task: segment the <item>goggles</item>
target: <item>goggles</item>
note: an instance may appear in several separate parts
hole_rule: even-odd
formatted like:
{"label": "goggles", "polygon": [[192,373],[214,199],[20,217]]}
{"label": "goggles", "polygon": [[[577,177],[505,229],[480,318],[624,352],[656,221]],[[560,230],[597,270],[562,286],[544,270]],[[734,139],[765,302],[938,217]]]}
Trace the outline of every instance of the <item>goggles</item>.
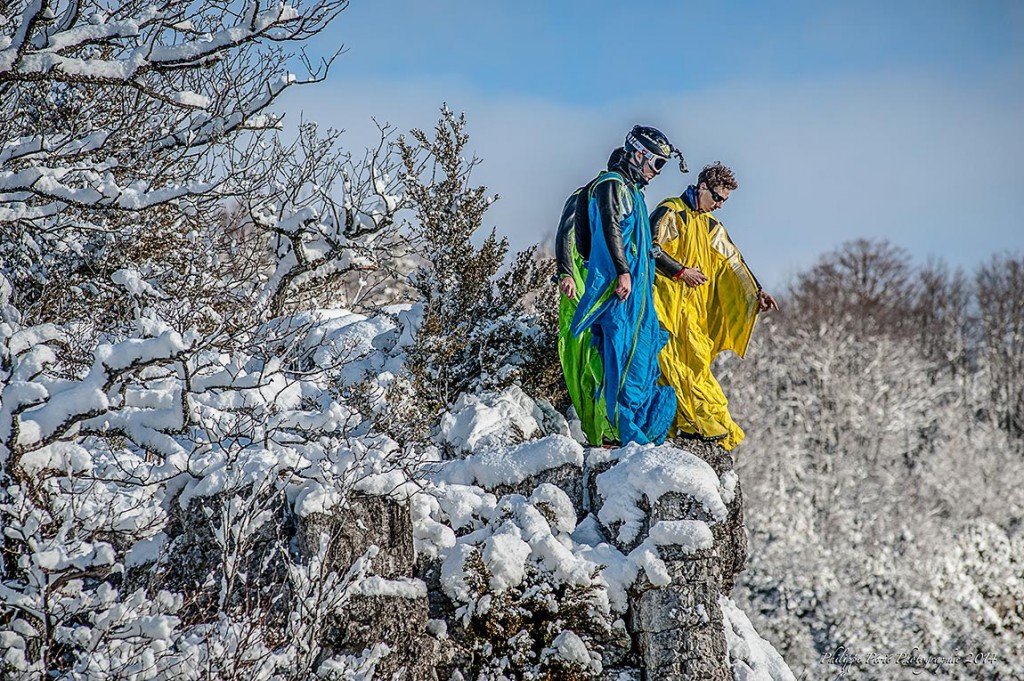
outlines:
{"label": "goggles", "polygon": [[645,149],[641,149],[645,158],[647,159],[651,166],[656,172],[660,172],[667,162],[667,158],[655,154]]}

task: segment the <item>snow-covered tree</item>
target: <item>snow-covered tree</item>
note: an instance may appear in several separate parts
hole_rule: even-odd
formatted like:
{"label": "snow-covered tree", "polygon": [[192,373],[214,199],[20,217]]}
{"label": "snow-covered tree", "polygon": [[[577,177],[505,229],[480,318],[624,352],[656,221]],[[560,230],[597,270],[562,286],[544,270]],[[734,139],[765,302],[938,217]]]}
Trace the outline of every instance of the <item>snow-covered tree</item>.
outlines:
{"label": "snow-covered tree", "polygon": [[237,226],[244,231],[251,224],[257,243],[269,242],[273,268],[257,293],[257,306],[269,305],[271,314],[279,314],[287,308],[330,299],[341,281],[357,282],[347,306],[357,306],[373,296],[384,282],[401,286],[396,280],[409,272],[400,270],[412,254],[411,236],[397,217],[408,201],[402,193],[403,179],[391,127],[381,125],[378,144],[358,160],[338,147],[339,132],[332,129],[321,135],[314,123],[302,124],[297,141],[287,147],[275,138],[273,148],[264,152],[263,163],[268,172],[256,175],[240,192],[244,198],[248,222]]}
{"label": "snow-covered tree", "polygon": [[96,288],[109,288],[111,275],[125,266],[176,249],[189,248],[189,217],[203,213],[232,179],[252,171],[257,158],[242,138],[276,128],[280,119],[266,110],[289,85],[322,79],[328,64],[321,64],[302,79],[288,72],[287,44],[303,41],[320,31],[347,4],[342,0],[295,5],[252,2],[185,3],[54,2],[30,0],[5,6],[0,67],[3,148],[0,152],[0,211],[5,269],[15,288],[12,302],[26,313],[44,318],[58,305],[51,299],[96,295]]}
{"label": "snow-covered tree", "polygon": [[800,273],[790,295],[793,303],[801,309],[797,319],[813,325],[846,324],[864,329],[885,329],[888,334],[910,326],[906,313],[911,308],[916,292],[916,283],[910,261],[909,253],[885,240],[858,239],[843,244],[838,249],[822,256],[820,260],[805,272]]}
{"label": "snow-covered tree", "polygon": [[[0,515],[4,533],[0,569],[0,596],[4,614],[0,632],[5,651],[0,667],[9,678],[125,678],[138,673],[147,678],[299,678],[326,660],[315,652],[324,616],[311,616],[310,607],[334,613],[368,563],[348,575],[327,574],[316,555],[299,558],[283,528],[294,526],[305,513],[339,504],[366,475],[391,471],[396,448],[381,440],[354,438],[358,415],[330,390],[347,368],[357,380],[374,335],[292,318],[268,328],[246,352],[238,347],[227,357],[196,331],[183,335],[153,319],[143,322],[134,337],[98,345],[87,373],[68,377],[61,358],[64,330],[55,325],[23,326],[5,299],[0,327],[0,459],[3,475]],[[181,564],[196,536],[207,538],[202,560]],[[294,642],[282,649],[278,640]]]}
{"label": "snow-covered tree", "polygon": [[989,379],[989,407],[993,419],[1018,443],[1018,451],[1024,451],[1024,257],[1001,254],[994,257],[977,271],[976,284],[979,324],[981,332],[979,358]]}
{"label": "snow-covered tree", "polygon": [[245,1],[206,3],[123,3],[99,1],[56,3],[22,1],[5,8],[0,35],[0,113],[0,267],[12,285],[11,300],[29,322],[77,321],[101,329],[132,322],[144,308],[155,307],[181,331],[196,325],[238,325],[278,314],[299,300],[328,299],[340,279],[360,273],[363,289],[355,295],[366,298],[406,255],[396,216],[403,201],[390,127],[382,126],[380,143],[360,159],[340,150],[337,131],[318,132],[314,123],[302,124],[296,142],[282,143],[278,132],[282,118],[270,108],[285,88],[322,81],[333,58],[315,64],[301,57],[302,76],[294,75],[288,47],[314,36],[348,4],[345,0],[319,0],[279,5]]}
{"label": "snow-covered tree", "polygon": [[526,310],[531,297],[550,286],[551,262],[534,259],[532,249],[517,254],[503,272],[509,245],[492,230],[477,247],[473,239],[483,223],[485,211],[498,196],[488,196],[486,188],[471,184],[472,171],[479,161],[465,156],[468,137],[465,118],[444,107],[432,136],[419,129],[398,141],[406,174],[405,194],[415,218],[413,230],[424,261],[409,280],[422,305],[422,317],[408,361],[413,381],[403,389],[409,398],[401,408],[407,411],[393,431],[403,439],[427,440],[429,427],[436,426],[445,407],[450,406],[463,392],[502,387],[518,382],[536,388],[549,380],[555,329],[552,318]]}
{"label": "snow-covered tree", "polygon": [[[364,428],[340,387],[363,378],[372,338],[390,331],[353,316],[279,315],[330,298],[339,275],[381,267],[402,255],[397,214],[404,204],[388,127],[382,127],[380,145],[355,160],[338,147],[338,134],[304,124],[294,144],[279,140],[280,117],[269,108],[288,86],[322,80],[330,63],[304,63],[305,78],[290,74],[287,47],[315,35],[347,5],[344,0],[278,5],[256,2],[172,3],[31,0],[7,5],[0,23],[0,329],[0,676],[7,678],[305,678],[319,670],[328,678],[369,678],[384,649],[372,649],[362,661],[326,653],[318,647],[326,615],[336,610],[372,563],[372,556],[328,570],[316,547],[298,556],[291,533],[305,513],[340,505],[361,479],[394,470],[399,449]],[[207,558],[186,571],[173,562],[188,532],[207,537]],[[276,579],[256,587],[254,577],[265,572]]]}

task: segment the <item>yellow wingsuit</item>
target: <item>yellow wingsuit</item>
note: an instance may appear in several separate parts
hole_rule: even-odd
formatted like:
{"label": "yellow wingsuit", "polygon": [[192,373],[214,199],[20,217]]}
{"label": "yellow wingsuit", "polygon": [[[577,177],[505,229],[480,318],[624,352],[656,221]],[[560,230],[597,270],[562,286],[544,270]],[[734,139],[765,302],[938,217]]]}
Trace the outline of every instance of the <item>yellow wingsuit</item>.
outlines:
{"label": "yellow wingsuit", "polygon": [[653,227],[654,241],[667,254],[686,267],[698,267],[708,278],[707,284],[694,288],[658,272],[655,282],[654,297],[658,319],[671,337],[658,356],[664,383],[673,387],[677,394],[677,412],[670,434],[694,435],[718,441],[725,450],[733,449],[744,437],[743,431],[731,418],[726,397],[710,369],[711,362],[722,350],[731,350],[743,358],[758,314],[758,284],[722,225],[711,214],[694,211],[680,198],[669,198],[660,205],[669,208]]}

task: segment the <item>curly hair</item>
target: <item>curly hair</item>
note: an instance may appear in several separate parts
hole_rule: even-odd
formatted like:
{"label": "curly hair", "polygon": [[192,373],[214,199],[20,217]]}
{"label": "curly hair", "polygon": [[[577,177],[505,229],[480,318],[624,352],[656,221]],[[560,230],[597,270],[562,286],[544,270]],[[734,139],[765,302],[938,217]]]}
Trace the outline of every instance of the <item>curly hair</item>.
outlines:
{"label": "curly hair", "polygon": [[710,188],[715,187],[722,189],[735,190],[738,186],[735,176],[732,170],[717,160],[716,162],[706,165],[701,171],[698,177],[698,184],[703,183]]}

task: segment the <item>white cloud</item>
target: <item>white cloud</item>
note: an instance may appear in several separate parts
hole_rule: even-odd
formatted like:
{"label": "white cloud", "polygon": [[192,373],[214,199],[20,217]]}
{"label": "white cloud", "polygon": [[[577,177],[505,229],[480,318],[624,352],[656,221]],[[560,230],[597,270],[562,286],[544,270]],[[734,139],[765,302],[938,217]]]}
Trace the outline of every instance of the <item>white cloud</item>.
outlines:
{"label": "white cloud", "polygon": [[718,158],[735,169],[742,187],[719,214],[765,284],[776,288],[792,270],[808,265],[822,252],[857,236],[885,237],[923,257],[934,255],[970,267],[998,250],[1024,250],[1024,232],[1017,225],[1022,207],[1024,137],[1020,134],[1024,97],[1020,76],[993,74],[967,85],[906,72],[843,79],[737,85],[677,97],[655,86],[651,99],[595,108],[569,106],[521,96],[483,96],[457,80],[409,83],[333,78],[328,83],[290,95],[286,108],[304,111],[304,117],[347,129],[346,143],[356,149],[370,142],[373,116],[404,128],[432,126],[443,101],[467,114],[473,151],[485,160],[475,178],[503,197],[490,211],[488,224],[509,237],[514,248],[524,247],[552,233],[563,201],[571,190],[594,175],[634,122],[660,126],[687,155],[692,173],[682,177],[673,166],[647,190],[649,207],[693,181],[700,166]]}

